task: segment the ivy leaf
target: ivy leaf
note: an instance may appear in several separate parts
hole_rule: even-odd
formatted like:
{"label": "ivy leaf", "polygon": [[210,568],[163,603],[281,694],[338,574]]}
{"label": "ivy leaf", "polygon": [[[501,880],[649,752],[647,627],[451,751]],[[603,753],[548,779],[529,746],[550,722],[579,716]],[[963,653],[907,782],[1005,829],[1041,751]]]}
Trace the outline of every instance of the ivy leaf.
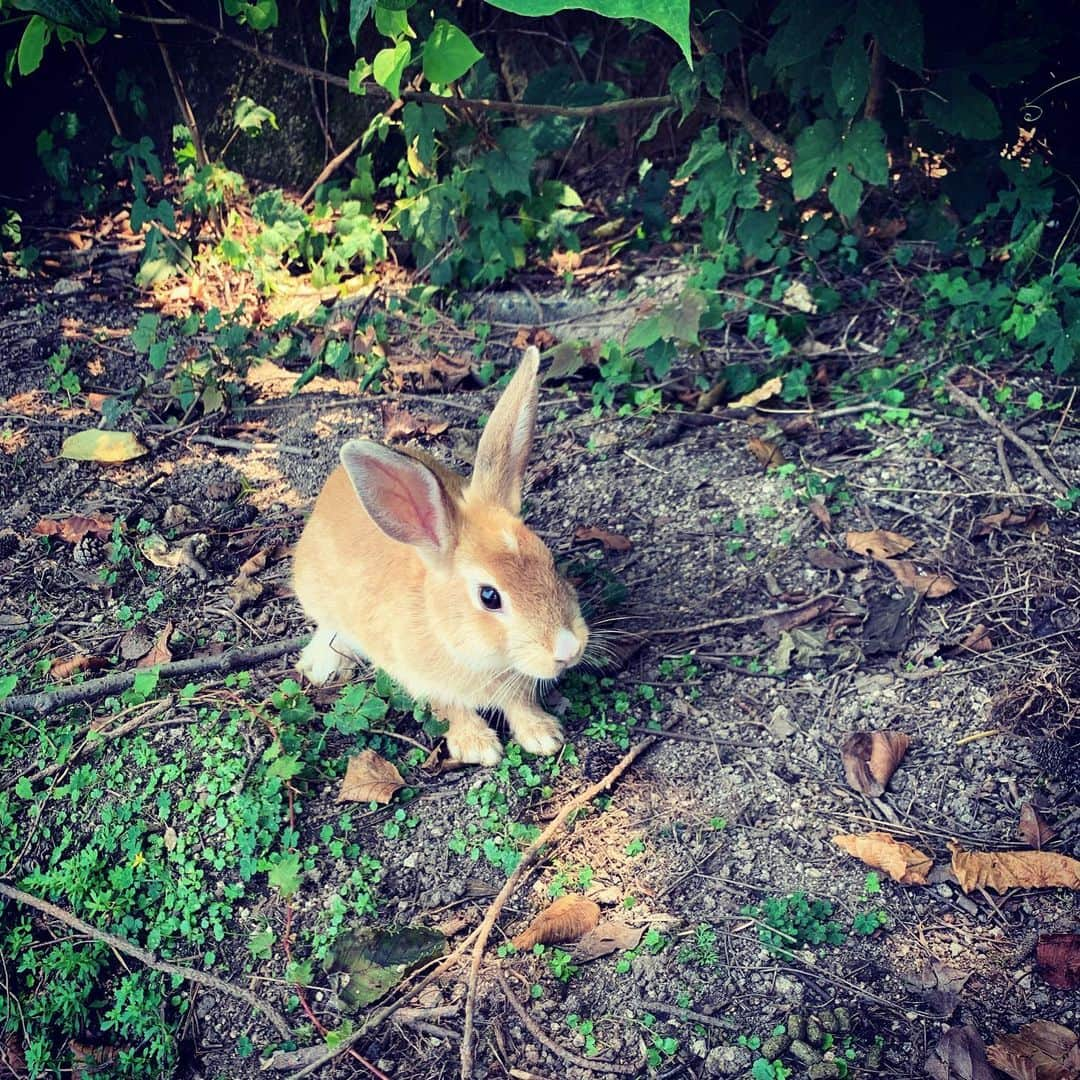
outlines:
{"label": "ivy leaf", "polygon": [[374,6],[374,0],[350,0],[348,29],[351,40],[355,48],[360,28],[371,12]]}
{"label": "ivy leaf", "polygon": [[400,85],[404,70],[411,58],[411,44],[403,40],[395,46],[381,50],[375,55],[372,66],[372,74],[378,84],[388,91],[395,100],[400,92]]}
{"label": "ivy leaf", "polygon": [[996,107],[991,99],[972,84],[968,73],[955,69],[947,69],[931,84],[930,92],[923,96],[924,114],[929,122],[949,133],[976,140],[991,140],[999,137],[1001,129],[1000,118]]}
{"label": "ivy leaf", "polygon": [[258,104],[248,96],[241,96],[237,102],[234,112],[234,126],[240,130],[247,132],[260,131],[264,123],[269,123],[271,127],[276,130],[278,126],[275,114],[267,108]]}
{"label": "ivy leaf", "polygon": [[823,118],[801,132],[794,143],[795,157],[792,167],[793,193],[797,200],[806,199],[821,187],[841,150],[841,133],[834,120]]}
{"label": "ivy leaf", "polygon": [[766,261],[771,260],[777,250],[774,241],[777,236],[779,217],[779,208],[767,210],[748,210],[743,213],[736,225],[735,232],[740,245],[750,257]]}
{"label": "ivy leaf", "polygon": [[889,59],[914,72],[921,72],[923,68],[924,31],[922,13],[915,0],[859,0],[856,23],[866,32],[873,35],[879,47]]}
{"label": "ivy leaf", "polygon": [[529,133],[522,129],[514,127],[502,128],[497,140],[498,148],[488,153],[481,159],[492,187],[496,194],[504,197],[515,191],[527,195],[531,194],[530,175],[537,153]]}
{"label": "ivy leaf", "polygon": [[568,3],[563,0],[487,0],[491,6],[517,14],[532,17],[546,16],[568,9],[583,9],[611,19],[640,19],[651,23],[663,31],[677,43],[687,63],[692,64],[690,32],[690,0],[574,0]]}
{"label": "ivy leaf", "polygon": [[849,30],[844,40],[835,51],[831,71],[832,86],[840,111],[846,116],[854,116],[865,99],[869,87],[870,69],[862,34]]}
{"label": "ivy leaf", "polygon": [[444,19],[437,19],[431,32],[424,45],[422,59],[423,73],[430,82],[445,85],[453,82],[462,77],[482,56],[469,37],[460,29]]}
{"label": "ivy leaf", "polygon": [[888,161],[884,143],[884,134],[879,122],[872,120],[862,120],[855,124],[844,139],[843,153],[845,162],[850,164],[856,175],[873,185],[884,186],[888,180]]}

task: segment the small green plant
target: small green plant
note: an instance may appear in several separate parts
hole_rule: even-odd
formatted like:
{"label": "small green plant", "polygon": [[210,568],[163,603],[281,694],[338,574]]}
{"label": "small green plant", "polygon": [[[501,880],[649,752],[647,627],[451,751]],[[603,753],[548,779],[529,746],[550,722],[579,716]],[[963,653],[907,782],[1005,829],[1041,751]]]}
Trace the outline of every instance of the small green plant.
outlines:
{"label": "small green plant", "polygon": [[804,892],[796,892],[782,897],[768,897],[759,905],[750,905],[741,909],[742,913],[759,921],[759,939],[767,951],[783,958],[791,958],[793,949],[809,945],[839,946],[847,936],[841,925],[832,919],[833,905],[827,900],[808,900]]}
{"label": "small green plant", "polygon": [[568,1028],[583,1038],[585,1055],[590,1057],[595,1055],[599,1049],[594,1032],[594,1025],[592,1020],[582,1019],[579,1015],[572,1013],[567,1015],[566,1022]]}
{"label": "small green plant", "polygon": [[692,942],[680,949],[678,958],[682,964],[693,964],[706,969],[711,969],[717,967],[721,961],[717,950],[716,931],[706,923],[701,923],[694,930]]}
{"label": "small green plant", "polygon": [[55,395],[61,393],[65,395],[68,405],[71,405],[73,397],[82,391],[81,382],[76,371],[72,368],[70,363],[72,354],[70,346],[64,344],[54,353],[49,356],[46,362],[52,374],[46,384],[46,391]]}

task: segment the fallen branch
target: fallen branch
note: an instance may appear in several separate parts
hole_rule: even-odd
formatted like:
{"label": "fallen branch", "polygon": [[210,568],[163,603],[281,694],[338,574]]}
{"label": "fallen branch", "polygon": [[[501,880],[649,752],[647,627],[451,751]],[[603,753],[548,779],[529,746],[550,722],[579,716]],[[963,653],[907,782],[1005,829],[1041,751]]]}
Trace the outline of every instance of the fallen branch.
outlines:
{"label": "fallen branch", "polygon": [[487,940],[504,906],[526,873],[538,860],[543,849],[559,831],[571,815],[608,789],[628,769],[630,765],[656,741],[655,736],[648,736],[635,744],[605,776],[565,804],[556,816],[522,854],[520,861],[492,902],[476,932],[467,987],[464,1027],[460,1056],[462,1080],[472,1080],[474,1067],[474,1013],[480,969]]}
{"label": "fallen branch", "polygon": [[975,398],[947,380],[945,384],[951,400],[975,413],[978,417],[1021,451],[1027,459],[1036,473],[1061,497],[1067,496],[1068,487],[1047,467],[1042,458],[1032,446],[1002,421],[991,413]]}
{"label": "fallen branch", "polygon": [[200,970],[160,960],[147,950],[132,944],[118,936],[98,929],[58,906],[8,884],[0,880],[0,894],[20,904],[42,912],[96,941],[103,942],[116,951],[137,960],[146,967],[182,978],[186,981],[198,984],[245,1002],[265,1017],[283,1038],[291,1039],[293,1034],[285,1018],[256,994],[250,991],[223,981]]}
{"label": "fallen branch", "polygon": [[39,716],[69,705],[94,701],[111,694],[119,694],[130,688],[137,677],[149,670],[156,670],[161,678],[178,678],[209,674],[221,675],[256,666],[268,660],[273,660],[301,648],[310,639],[306,635],[244,649],[234,649],[215,655],[206,655],[160,665],[155,669],[132,669],[59,689],[9,697],[0,701],[0,712],[22,715],[31,714]]}
{"label": "fallen branch", "polygon": [[640,1074],[642,1070],[640,1066],[632,1066],[582,1057],[566,1049],[545,1033],[512,992],[502,971],[497,968],[496,977],[501,990],[513,1010],[534,1039],[554,1054],[573,1065],[591,1072],[601,1073],[607,1075],[621,1075],[632,1076]]}
{"label": "fallen branch", "polygon": [[646,636],[651,638],[679,636],[716,629],[728,626],[742,625],[772,617],[791,615],[799,612],[817,603],[821,600],[833,595],[832,590],[826,590],[797,604],[735,616],[725,617],[687,626],[674,627],[647,631]]}

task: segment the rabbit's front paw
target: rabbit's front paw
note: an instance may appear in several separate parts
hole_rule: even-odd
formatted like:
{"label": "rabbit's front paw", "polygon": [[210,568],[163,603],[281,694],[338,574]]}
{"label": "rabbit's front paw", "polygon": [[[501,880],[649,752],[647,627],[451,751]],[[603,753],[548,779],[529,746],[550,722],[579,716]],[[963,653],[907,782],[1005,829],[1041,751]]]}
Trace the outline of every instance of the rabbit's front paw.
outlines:
{"label": "rabbit's front paw", "polygon": [[317,629],[311,640],[303,649],[296,665],[297,669],[311,683],[316,686],[322,686],[331,680],[338,672],[345,662],[345,657],[333,647],[334,632]]}
{"label": "rabbit's front paw", "polygon": [[451,759],[467,764],[490,766],[497,765],[503,756],[503,749],[499,737],[480,717],[472,713],[452,718],[445,736],[446,745]]}
{"label": "rabbit's front paw", "polygon": [[553,756],[564,745],[565,738],[561,725],[553,716],[536,707],[509,711],[508,719],[514,738],[525,751],[542,756]]}

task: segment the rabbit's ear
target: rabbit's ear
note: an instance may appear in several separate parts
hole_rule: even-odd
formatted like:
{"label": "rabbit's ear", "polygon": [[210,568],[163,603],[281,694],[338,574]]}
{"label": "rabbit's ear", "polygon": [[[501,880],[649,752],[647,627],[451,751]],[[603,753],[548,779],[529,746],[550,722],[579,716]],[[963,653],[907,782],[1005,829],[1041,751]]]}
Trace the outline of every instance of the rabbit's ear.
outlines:
{"label": "rabbit's ear", "polygon": [[486,500],[499,504],[515,514],[519,513],[524,475],[531,448],[536,422],[540,355],[537,347],[528,347],[519,367],[495,407],[484,429],[478,446],[470,488]]}
{"label": "rabbit's ear", "polygon": [[369,440],[351,440],[341,448],[340,459],[360,501],[376,525],[391,539],[414,546],[427,556],[447,556],[453,548],[455,536],[453,508],[435,474],[418,460]]}

